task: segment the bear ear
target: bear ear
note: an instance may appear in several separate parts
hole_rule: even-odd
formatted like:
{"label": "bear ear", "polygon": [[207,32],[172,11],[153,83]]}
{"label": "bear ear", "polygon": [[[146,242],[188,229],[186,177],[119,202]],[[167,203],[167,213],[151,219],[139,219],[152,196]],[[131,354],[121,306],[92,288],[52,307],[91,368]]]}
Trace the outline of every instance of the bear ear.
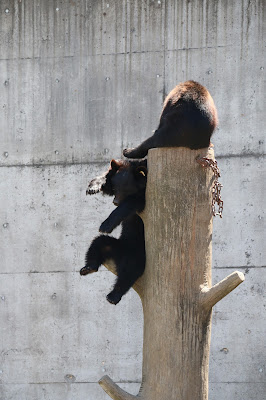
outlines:
{"label": "bear ear", "polygon": [[110,163],[111,169],[113,170],[117,170],[121,167],[120,166],[119,162],[113,159],[112,159]]}
{"label": "bear ear", "polygon": [[136,168],[136,173],[138,177],[145,177],[146,179],[147,175],[147,168],[144,166],[140,166]]}

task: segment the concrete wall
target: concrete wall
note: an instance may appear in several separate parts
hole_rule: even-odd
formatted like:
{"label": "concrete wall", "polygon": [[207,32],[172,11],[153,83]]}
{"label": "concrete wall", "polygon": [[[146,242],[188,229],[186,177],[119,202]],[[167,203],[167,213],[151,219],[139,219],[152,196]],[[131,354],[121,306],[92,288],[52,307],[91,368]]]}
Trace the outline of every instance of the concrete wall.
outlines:
{"label": "concrete wall", "polygon": [[103,268],[98,274],[80,278],[78,271],[83,265],[84,255],[101,222],[113,207],[110,198],[84,196],[87,182],[106,168],[109,159],[121,157],[122,148],[137,144],[156,128],[164,96],[179,82],[188,79],[197,80],[207,86],[215,100],[219,112],[220,126],[213,138],[217,158],[222,174],[224,209],[224,219],[215,219],[213,246],[213,279],[215,283],[237,268],[246,273],[246,282],[214,307],[210,369],[210,400],[224,399],[233,400],[263,400],[266,391],[265,364],[266,355],[265,290],[265,193],[263,186],[265,179],[265,113],[263,105],[265,66],[263,37],[265,20],[265,0],[178,0],[157,1],[95,0],[1,0],[0,5],[0,127],[1,139],[0,162],[0,227],[1,231],[0,328],[0,400],[103,400],[108,398],[97,384],[98,379],[106,373],[133,394],[138,392],[141,378],[142,344],[142,314],[140,302],[136,294],[131,290],[115,308],[104,299],[114,281],[114,276]]}

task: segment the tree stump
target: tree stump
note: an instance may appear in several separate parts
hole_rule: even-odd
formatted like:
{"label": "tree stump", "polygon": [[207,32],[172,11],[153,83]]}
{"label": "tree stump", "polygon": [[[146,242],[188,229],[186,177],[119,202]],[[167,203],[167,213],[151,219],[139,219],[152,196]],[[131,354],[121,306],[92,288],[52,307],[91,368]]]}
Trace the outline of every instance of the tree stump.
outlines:
{"label": "tree stump", "polygon": [[[204,168],[196,162],[197,157],[207,157],[214,160],[214,152],[212,148],[193,150],[185,148],[161,148],[150,150],[148,154],[148,179],[146,193],[146,207],[141,215],[145,227],[146,261],[145,274],[133,285],[142,300],[144,316],[143,373],[141,389],[137,396],[130,395],[113,382],[107,375],[98,382],[113,400],[131,400],[135,399],[152,400],[208,400],[208,373],[212,307],[245,279],[241,272],[235,272],[213,287],[211,285],[212,227],[211,192],[213,180],[213,174],[211,168]],[[107,262],[106,267],[115,273],[114,264]]]}

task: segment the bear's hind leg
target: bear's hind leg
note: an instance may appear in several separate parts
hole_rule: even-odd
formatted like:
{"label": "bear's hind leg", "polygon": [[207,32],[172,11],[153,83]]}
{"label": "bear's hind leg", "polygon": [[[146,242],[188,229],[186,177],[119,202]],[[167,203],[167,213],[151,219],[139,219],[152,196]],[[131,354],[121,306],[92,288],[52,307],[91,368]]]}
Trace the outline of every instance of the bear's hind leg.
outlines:
{"label": "bear's hind leg", "polygon": [[85,261],[85,265],[80,271],[80,275],[86,275],[98,271],[99,267],[106,259],[110,258],[114,258],[114,255],[116,252],[117,245],[119,240],[112,237],[101,235],[94,239],[91,244],[86,254]]}
{"label": "bear's hind leg", "polygon": [[114,287],[112,291],[105,298],[112,304],[116,305],[120,301],[122,297],[133,285],[136,281],[142,274],[144,272],[145,264],[145,260],[143,260],[143,263],[140,263],[141,265],[136,266],[136,260],[129,262],[127,259],[126,262],[117,264],[118,277]]}

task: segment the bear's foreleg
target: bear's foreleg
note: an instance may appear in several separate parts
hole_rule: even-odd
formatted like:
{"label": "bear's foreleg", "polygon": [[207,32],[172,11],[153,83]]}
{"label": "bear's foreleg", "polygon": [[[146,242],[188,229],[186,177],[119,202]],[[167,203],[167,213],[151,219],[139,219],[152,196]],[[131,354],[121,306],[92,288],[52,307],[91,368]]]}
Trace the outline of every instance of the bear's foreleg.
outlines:
{"label": "bear's foreleg", "polygon": [[139,212],[143,211],[145,204],[145,190],[142,195],[134,196],[135,195],[129,196],[118,206],[100,226],[99,231],[103,233],[110,233],[123,221],[127,218],[132,216]]}

